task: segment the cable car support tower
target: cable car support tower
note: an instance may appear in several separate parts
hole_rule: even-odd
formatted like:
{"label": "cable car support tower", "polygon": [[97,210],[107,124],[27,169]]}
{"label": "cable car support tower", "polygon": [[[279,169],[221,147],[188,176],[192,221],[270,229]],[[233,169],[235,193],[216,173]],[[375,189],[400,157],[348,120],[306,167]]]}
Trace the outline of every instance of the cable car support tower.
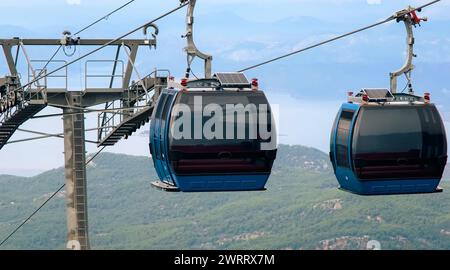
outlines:
{"label": "cable car support tower", "polygon": [[[139,47],[156,47],[156,36],[159,30],[155,24],[149,24],[144,30],[151,27],[154,31],[151,39],[120,39],[112,42],[106,39],[83,39],[71,37],[69,32],[65,32],[63,39],[0,39],[0,45],[3,50],[9,71],[9,75],[0,79],[0,149],[7,145],[12,135],[17,131],[22,124],[34,117],[46,107],[54,107],[62,110],[64,133],[64,146],[65,176],[68,242],[68,249],[89,249],[87,198],[86,160],[85,113],[91,112],[91,108],[105,103],[105,110],[98,115],[98,147],[113,146],[120,140],[129,136],[149,121],[153,108],[154,99],[158,97],[152,93],[157,93],[166,85],[168,71],[157,70],[145,77],[140,77],[135,65]],[[109,43],[108,47],[116,47],[116,57],[112,60],[87,60],[85,66],[85,85],[83,90],[77,91],[70,91],[67,86],[67,66],[60,72],[46,77],[47,71],[45,67],[40,69],[36,67],[46,61],[30,59],[26,48],[33,46],[60,46],[64,48],[84,46],[102,46]],[[29,84],[24,84],[16,67],[17,65],[19,52],[23,53],[29,72],[28,76]],[[103,65],[110,62],[113,67],[110,75],[90,74],[88,68],[95,64]],[[109,78],[109,87],[98,88],[89,86],[89,81],[96,78]],[[64,86],[55,88],[47,83],[53,79],[64,79]],[[119,60],[119,54],[123,50],[128,60],[126,64]],[[138,81],[132,83],[131,79],[134,72],[138,76]],[[66,63],[63,61],[53,60],[46,63]]]}

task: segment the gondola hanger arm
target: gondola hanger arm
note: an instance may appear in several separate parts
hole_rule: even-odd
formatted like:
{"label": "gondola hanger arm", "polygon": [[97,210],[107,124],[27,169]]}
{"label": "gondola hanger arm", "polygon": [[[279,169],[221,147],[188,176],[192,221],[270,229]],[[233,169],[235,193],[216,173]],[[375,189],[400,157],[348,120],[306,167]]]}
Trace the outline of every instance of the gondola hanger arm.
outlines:
{"label": "gondola hanger arm", "polygon": [[[398,77],[404,74],[406,75],[408,82],[409,93],[414,95],[414,93],[411,81],[411,76],[410,74],[414,68],[413,62],[413,58],[417,56],[414,53],[414,47],[415,41],[413,27],[420,26],[420,22],[429,20],[426,17],[422,18],[419,17],[416,12],[416,9],[412,7],[408,7],[408,8],[398,12],[392,16],[396,18],[397,22],[404,22],[407,33],[407,45],[406,60],[404,64],[400,69],[390,73],[390,88],[392,93],[397,93],[397,81]],[[418,13],[422,9],[417,9]]]}
{"label": "gondola hanger arm", "polygon": [[198,49],[195,44],[194,37],[194,13],[196,2],[196,0],[180,0],[181,4],[184,4],[189,1],[186,19],[186,33],[181,38],[186,38],[187,42],[187,47],[183,48],[187,54],[188,70],[186,77],[189,77],[190,67],[195,57],[199,57],[199,58],[204,60],[205,64],[204,65],[205,78],[211,78],[212,74],[212,56],[204,53],[199,50]]}

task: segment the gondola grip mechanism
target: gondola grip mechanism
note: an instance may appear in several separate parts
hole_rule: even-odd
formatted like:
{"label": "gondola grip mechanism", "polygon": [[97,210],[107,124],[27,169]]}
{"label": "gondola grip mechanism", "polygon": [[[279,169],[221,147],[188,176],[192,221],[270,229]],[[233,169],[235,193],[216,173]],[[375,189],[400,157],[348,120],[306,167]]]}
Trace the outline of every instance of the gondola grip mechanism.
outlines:
{"label": "gondola grip mechanism", "polygon": [[414,44],[415,42],[413,30],[413,26],[415,27],[420,24],[421,21],[426,21],[429,19],[425,17],[423,18],[419,18],[414,8],[408,7],[407,9],[397,12],[393,16],[397,18],[397,22],[403,21],[405,25],[407,33],[407,56],[405,64],[398,70],[390,73],[390,88],[392,93],[397,93],[397,79],[400,75],[405,74],[408,81],[409,94],[414,94],[411,79],[411,73],[414,68],[413,62],[413,57],[418,57],[414,53]]}
{"label": "gondola grip mechanism", "polygon": [[[190,67],[195,57],[199,57],[205,61],[204,70],[205,68],[205,78],[211,78],[212,74],[212,56],[199,51],[195,44],[194,39],[193,33],[194,23],[194,15],[193,17],[196,1],[197,0],[190,0],[189,2],[187,14],[186,19],[186,23],[187,27],[186,32],[182,37],[187,39],[187,47],[184,48],[184,50],[187,54],[188,69],[190,72]],[[187,0],[179,0],[183,4],[189,1]]]}

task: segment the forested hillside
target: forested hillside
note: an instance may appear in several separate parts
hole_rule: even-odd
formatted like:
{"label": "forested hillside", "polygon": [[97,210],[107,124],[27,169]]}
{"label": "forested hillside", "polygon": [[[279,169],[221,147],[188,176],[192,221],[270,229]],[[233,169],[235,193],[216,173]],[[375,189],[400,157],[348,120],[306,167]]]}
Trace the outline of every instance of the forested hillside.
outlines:
{"label": "forested hillside", "polygon": [[[317,150],[298,146],[280,146],[279,155],[266,192],[225,193],[166,193],[150,188],[150,182],[157,179],[150,158],[108,154],[100,155],[88,169],[90,234],[92,249],[365,249],[369,240],[379,240],[383,249],[450,249],[450,186],[448,181],[443,181],[444,193],[439,194],[368,197],[357,196],[338,190],[327,155]],[[64,182],[62,169],[56,169],[31,178],[0,176],[0,235],[2,239]],[[64,249],[66,233],[64,193],[60,193],[1,248],[8,249]]]}

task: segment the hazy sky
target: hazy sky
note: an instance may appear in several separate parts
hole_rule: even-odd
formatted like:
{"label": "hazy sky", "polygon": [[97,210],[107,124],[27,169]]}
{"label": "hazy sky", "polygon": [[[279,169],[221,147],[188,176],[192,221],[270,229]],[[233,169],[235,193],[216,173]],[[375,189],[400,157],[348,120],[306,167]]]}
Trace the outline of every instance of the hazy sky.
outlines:
{"label": "hazy sky", "polygon": [[[392,23],[322,48],[249,72],[247,77],[258,77],[271,102],[280,105],[280,142],[312,146],[327,151],[331,123],[339,106],[345,99],[345,92],[350,89],[355,90],[364,87],[388,87],[388,72],[401,66],[404,55],[404,27]],[[232,71],[332,36],[385,18],[408,5],[418,5],[429,1],[341,0],[197,0],[196,35],[199,48],[214,55],[214,70],[219,71]],[[0,38],[23,37],[34,37],[59,38],[63,30],[68,29],[74,32],[126,2],[126,0],[25,0],[19,1],[1,0],[2,17],[0,23]],[[432,91],[434,100],[438,103],[446,121],[450,121],[450,26],[450,0],[446,0],[425,10],[422,14],[430,17],[430,21],[417,30],[417,67],[414,78],[420,91]],[[182,10],[159,22],[160,32],[157,52],[142,48],[136,64],[141,74],[149,74],[155,67],[169,68],[176,77],[181,77],[186,66],[182,48],[186,45],[180,37],[185,30],[184,19],[186,13]],[[63,162],[63,142],[59,139],[8,145],[0,153],[0,172],[14,172],[18,169],[45,170],[61,166]],[[112,38],[148,21],[178,5],[179,1],[156,1],[136,0],[130,6],[82,34],[82,38]],[[107,151],[137,155],[148,155],[148,139],[137,131],[135,136],[123,141]],[[57,133],[63,129],[60,117],[48,120],[32,120],[21,128]],[[69,68],[69,89],[74,90],[83,88],[84,61]],[[54,49],[28,48],[32,59],[45,59],[51,55]],[[86,128],[96,127],[97,115],[88,114]],[[113,59],[113,50],[95,55],[95,59]],[[0,74],[7,73],[4,58],[0,55]],[[12,140],[31,136],[18,132]],[[27,69],[24,64],[19,64],[24,79]],[[84,48],[78,50],[75,57],[91,49]],[[198,62],[194,67],[195,73],[202,73]],[[88,145],[88,152],[96,151],[95,145]],[[45,114],[59,111],[51,108],[44,110]],[[56,59],[71,60],[61,53]],[[140,39],[144,36],[139,32],[132,36]],[[91,131],[87,137],[95,140],[95,135]]]}

